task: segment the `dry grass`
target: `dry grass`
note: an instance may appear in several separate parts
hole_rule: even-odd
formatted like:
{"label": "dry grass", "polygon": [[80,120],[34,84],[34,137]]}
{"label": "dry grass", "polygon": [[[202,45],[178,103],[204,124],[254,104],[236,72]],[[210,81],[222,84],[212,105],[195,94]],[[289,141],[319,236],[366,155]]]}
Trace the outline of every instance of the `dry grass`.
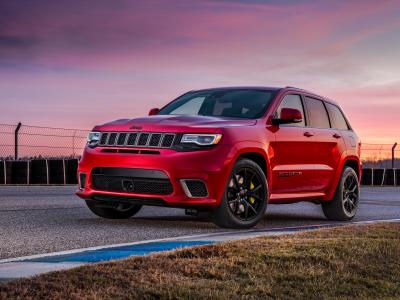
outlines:
{"label": "dry grass", "polygon": [[29,279],[20,280],[0,285],[0,299],[7,299],[83,299],[116,299],[187,299],[284,298],[326,299],[333,298],[400,298],[400,224],[377,225],[329,229],[289,236],[260,238],[211,246],[207,246],[154,255],[147,257],[138,257],[120,261],[89,266],[62,272],[56,272]]}

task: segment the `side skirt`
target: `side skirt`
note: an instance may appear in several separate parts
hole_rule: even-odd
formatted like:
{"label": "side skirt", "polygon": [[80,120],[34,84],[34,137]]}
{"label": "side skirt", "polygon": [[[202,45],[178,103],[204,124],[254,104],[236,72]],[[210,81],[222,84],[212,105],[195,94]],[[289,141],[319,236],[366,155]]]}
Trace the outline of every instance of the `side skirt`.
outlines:
{"label": "side skirt", "polygon": [[325,193],[319,192],[311,192],[307,193],[293,193],[271,194],[270,196],[269,203],[274,204],[282,204],[298,202],[303,201],[307,201],[314,202],[320,200],[322,200],[326,195]]}

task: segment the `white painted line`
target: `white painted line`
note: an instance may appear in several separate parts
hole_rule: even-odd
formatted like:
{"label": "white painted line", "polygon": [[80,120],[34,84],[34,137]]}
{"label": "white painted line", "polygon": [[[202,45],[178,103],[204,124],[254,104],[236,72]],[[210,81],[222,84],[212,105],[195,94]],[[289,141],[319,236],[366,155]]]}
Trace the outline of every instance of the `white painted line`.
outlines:
{"label": "white painted line", "polygon": [[281,234],[281,232],[288,233],[303,231],[320,229],[327,227],[334,227],[350,225],[363,225],[381,223],[389,223],[400,222],[400,219],[384,219],[382,220],[361,221],[349,222],[342,222],[328,223],[304,225],[298,226],[257,229],[228,231],[212,233],[193,235],[166,238],[141,241],[127,243],[113,244],[108,245],[84,248],[48,253],[4,259],[0,260],[0,264],[42,258],[53,256],[67,255],[96,250],[103,250],[111,248],[129,246],[140,245],[158,242],[189,240],[201,240],[220,241],[235,240],[235,236],[241,239],[254,237],[255,236],[261,236],[273,233]]}
{"label": "white painted line", "polygon": [[[209,234],[202,234],[198,235],[190,235],[177,237],[173,237],[160,239],[147,240],[134,242],[114,244],[99,246],[85,248],[81,248],[70,250],[55,252],[41,254],[12,258],[4,259],[0,260],[0,264],[5,263],[12,262],[16,262],[24,260],[28,260],[47,257],[52,256],[66,255],[78,253],[86,251],[90,251],[106,249],[117,247],[132,246],[142,244],[154,243],[157,242],[172,241],[184,239],[193,239],[209,236]],[[225,234],[230,232],[220,232],[217,234]]]}
{"label": "white painted line", "polygon": [[70,262],[60,263],[53,263],[31,262],[9,262],[11,263],[2,264],[0,270],[0,279],[15,279],[23,277],[29,277],[45,273],[56,271],[65,270],[73,268],[84,265],[83,263],[75,263]]}

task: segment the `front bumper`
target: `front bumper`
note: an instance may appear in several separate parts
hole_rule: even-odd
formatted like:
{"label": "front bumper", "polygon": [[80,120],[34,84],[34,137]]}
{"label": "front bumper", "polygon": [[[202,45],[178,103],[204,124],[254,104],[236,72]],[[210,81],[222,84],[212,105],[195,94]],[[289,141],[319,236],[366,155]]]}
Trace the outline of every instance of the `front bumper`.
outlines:
{"label": "front bumper", "polygon": [[[214,148],[206,150],[186,152],[180,152],[170,149],[157,149],[159,154],[147,154],[119,153],[101,152],[106,148],[98,147],[93,149],[86,147],[78,168],[78,175],[85,173],[84,184],[84,188],[80,188],[76,194],[81,198],[94,200],[99,199],[108,199],[129,201],[129,199],[136,200],[140,200],[140,203],[147,205],[154,205],[156,199],[168,206],[175,207],[188,207],[208,209],[216,208],[219,204],[224,192],[225,186],[233,164],[232,148],[226,145],[219,145]],[[94,187],[92,175],[94,168],[114,168],[154,170],[164,172],[171,183],[173,191],[167,195],[161,195],[158,193],[137,193],[133,192],[101,190]],[[206,197],[189,197],[187,192],[183,183],[185,179],[196,179],[205,183],[208,192]]]}

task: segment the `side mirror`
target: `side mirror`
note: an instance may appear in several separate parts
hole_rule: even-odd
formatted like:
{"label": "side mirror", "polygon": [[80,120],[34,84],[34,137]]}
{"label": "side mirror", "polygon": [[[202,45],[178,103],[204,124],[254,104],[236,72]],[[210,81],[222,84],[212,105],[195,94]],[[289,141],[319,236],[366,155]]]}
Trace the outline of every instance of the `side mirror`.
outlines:
{"label": "side mirror", "polygon": [[149,116],[156,115],[159,113],[160,109],[158,108],[152,108],[149,112],[148,114]]}
{"label": "side mirror", "polygon": [[277,125],[279,124],[283,124],[298,123],[302,122],[302,115],[300,111],[296,109],[290,108],[282,108],[280,118],[273,118],[272,120],[273,124]]}

